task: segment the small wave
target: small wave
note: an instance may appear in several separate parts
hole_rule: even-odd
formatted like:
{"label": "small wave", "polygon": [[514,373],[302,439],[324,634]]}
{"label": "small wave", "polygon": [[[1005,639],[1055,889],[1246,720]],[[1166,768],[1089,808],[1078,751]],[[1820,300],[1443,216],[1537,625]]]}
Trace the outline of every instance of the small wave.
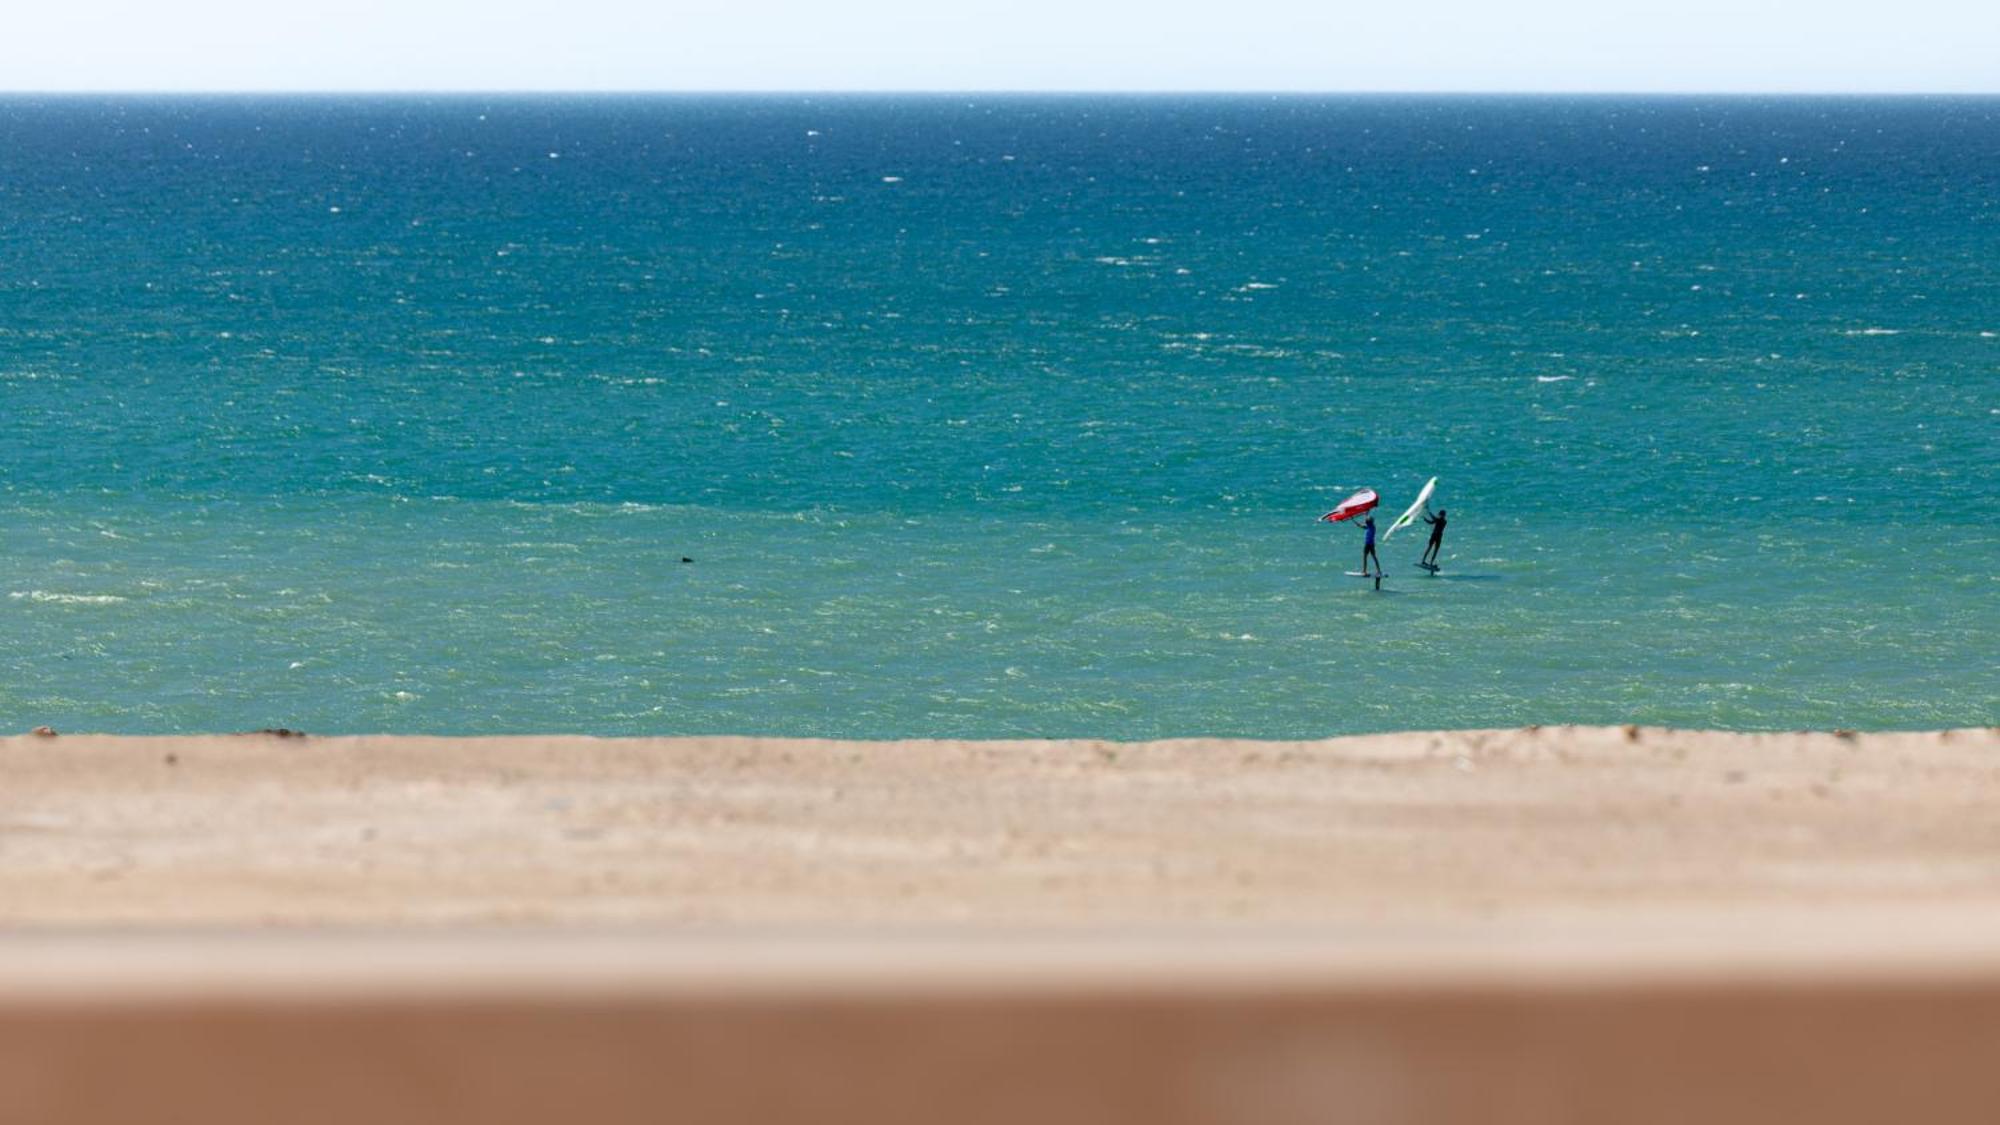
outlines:
{"label": "small wave", "polygon": [[1901,330],[1888,328],[1874,327],[1844,330],[1842,334],[1849,337],[1862,336],[1891,336],[1900,334]]}
{"label": "small wave", "polygon": [[35,602],[61,604],[91,604],[96,605],[121,603],[127,601],[127,597],[115,595],[93,595],[58,593],[39,590],[9,592],[12,599],[23,599]]}
{"label": "small wave", "polygon": [[1538,383],[1553,383],[1571,380],[1574,377],[1570,375],[1539,375],[1535,377]]}

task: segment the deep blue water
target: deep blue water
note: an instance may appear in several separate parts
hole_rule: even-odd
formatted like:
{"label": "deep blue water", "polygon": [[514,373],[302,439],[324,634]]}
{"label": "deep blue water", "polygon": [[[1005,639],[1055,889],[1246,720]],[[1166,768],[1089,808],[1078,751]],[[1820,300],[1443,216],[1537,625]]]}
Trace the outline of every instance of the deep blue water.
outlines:
{"label": "deep blue water", "polygon": [[[841,98],[14,99],[0,107],[0,729],[406,731],[1140,737],[1210,734],[1293,737],[1393,728],[1636,721],[1737,728],[1950,726],[2000,722],[2000,99]],[[1360,536],[1314,518],[1360,485],[1398,511],[1430,475],[1452,519],[1437,579],[1414,568],[1418,533],[1388,540],[1384,592],[1352,578]]]}

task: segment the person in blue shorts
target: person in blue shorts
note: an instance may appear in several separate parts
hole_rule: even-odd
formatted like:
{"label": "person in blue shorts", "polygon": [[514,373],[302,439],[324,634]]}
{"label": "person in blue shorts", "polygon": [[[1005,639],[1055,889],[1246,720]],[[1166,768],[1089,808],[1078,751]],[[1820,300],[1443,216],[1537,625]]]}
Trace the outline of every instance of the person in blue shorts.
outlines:
{"label": "person in blue shorts", "polygon": [[1370,574],[1369,566],[1370,560],[1374,561],[1374,574],[1378,576],[1382,575],[1382,567],[1376,551],[1376,524],[1371,514],[1362,525],[1365,535],[1362,562],[1362,573],[1365,577]]}
{"label": "person in blue shorts", "polygon": [[1423,555],[1422,564],[1434,568],[1446,525],[1446,510],[1440,508],[1434,517],[1427,510],[1423,520],[1432,527],[1427,547]]}

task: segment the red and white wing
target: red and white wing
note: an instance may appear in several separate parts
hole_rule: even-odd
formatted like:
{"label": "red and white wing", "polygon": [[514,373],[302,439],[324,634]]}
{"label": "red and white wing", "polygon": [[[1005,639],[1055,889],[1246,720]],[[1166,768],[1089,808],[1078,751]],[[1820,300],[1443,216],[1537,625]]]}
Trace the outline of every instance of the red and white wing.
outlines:
{"label": "red and white wing", "polygon": [[1379,496],[1374,489],[1362,489],[1348,498],[1333,510],[1321,517],[1322,522],[1341,522],[1359,515],[1376,507],[1379,503]]}

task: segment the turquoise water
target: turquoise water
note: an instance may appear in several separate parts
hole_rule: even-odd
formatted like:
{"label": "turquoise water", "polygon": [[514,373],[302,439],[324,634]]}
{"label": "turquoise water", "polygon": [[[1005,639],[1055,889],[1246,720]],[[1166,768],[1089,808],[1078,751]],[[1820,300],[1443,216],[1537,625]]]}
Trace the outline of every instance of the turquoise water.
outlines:
{"label": "turquoise water", "polygon": [[[1632,721],[1731,728],[1922,727],[2000,722],[2000,100],[800,98],[0,99],[0,726],[152,732],[301,727],[313,731],[731,733],[845,736],[1309,736],[1396,728]],[[1437,579],[1414,568],[1422,528],[1387,541],[1384,591],[1353,578],[1360,536],[1314,518],[1361,485],[1398,510],[1432,474],[1451,522]]]}

